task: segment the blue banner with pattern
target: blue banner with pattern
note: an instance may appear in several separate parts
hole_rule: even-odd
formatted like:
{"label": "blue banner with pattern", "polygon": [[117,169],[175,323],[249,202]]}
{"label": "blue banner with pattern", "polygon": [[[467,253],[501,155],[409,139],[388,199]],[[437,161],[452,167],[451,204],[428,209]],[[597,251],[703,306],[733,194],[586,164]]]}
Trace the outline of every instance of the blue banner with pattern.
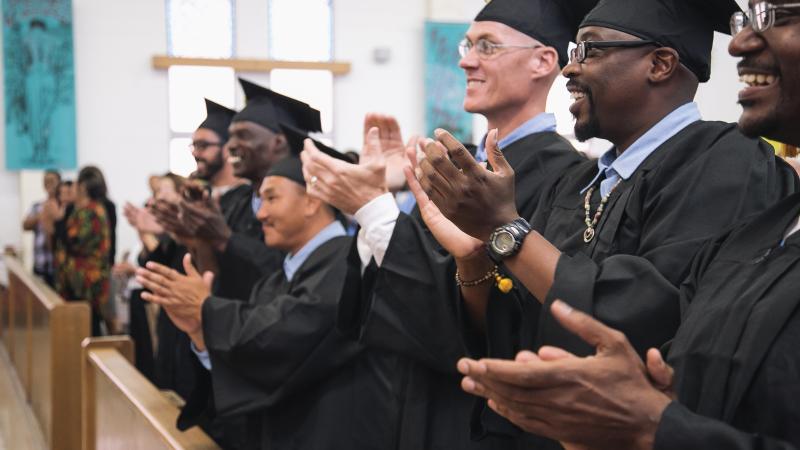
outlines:
{"label": "blue banner with pattern", "polygon": [[71,0],[2,0],[4,60],[5,118],[5,142],[6,168],[10,170],[29,169],[71,169],[76,167],[76,125]]}

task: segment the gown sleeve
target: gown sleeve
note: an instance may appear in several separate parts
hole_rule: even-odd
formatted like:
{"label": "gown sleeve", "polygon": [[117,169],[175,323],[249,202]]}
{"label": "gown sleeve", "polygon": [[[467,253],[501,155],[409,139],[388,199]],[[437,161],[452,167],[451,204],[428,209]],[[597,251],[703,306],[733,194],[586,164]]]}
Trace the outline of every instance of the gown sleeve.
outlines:
{"label": "gown sleeve", "polygon": [[740,450],[798,450],[797,446],[788,442],[762,435],[745,432],[723,422],[693,413],[677,402],[673,402],[665,409],[655,437],[654,450],[696,450],[717,449]]}

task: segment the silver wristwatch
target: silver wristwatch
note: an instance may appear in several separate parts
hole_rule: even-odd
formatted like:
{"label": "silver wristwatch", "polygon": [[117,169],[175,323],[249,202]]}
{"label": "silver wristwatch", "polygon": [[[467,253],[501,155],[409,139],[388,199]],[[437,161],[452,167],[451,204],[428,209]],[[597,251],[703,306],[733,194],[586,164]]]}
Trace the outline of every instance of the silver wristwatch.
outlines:
{"label": "silver wristwatch", "polygon": [[524,240],[531,230],[530,224],[524,218],[519,218],[509,223],[501,226],[494,230],[486,244],[488,253],[491,259],[498,263],[507,258],[517,253],[521,247]]}

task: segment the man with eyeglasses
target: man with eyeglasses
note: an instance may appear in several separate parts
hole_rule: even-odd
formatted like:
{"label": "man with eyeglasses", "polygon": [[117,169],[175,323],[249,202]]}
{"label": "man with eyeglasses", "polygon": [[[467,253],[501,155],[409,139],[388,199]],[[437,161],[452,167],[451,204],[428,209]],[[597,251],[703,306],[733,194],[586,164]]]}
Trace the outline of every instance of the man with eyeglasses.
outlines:
{"label": "man with eyeglasses", "polygon": [[[508,271],[521,280],[508,295],[493,285],[495,277],[483,277],[484,283],[460,286],[465,304],[485,313],[489,355],[500,357],[493,349],[537,349],[544,345],[556,345],[576,354],[587,355],[593,348],[564,329],[550,314],[550,305],[559,298],[626,333],[639,354],[672,338],[680,322],[679,286],[689,272],[688,264],[704,241],[740,219],[762,211],[797,189],[797,178],[764,141],[745,137],[731,124],[702,121],[693,99],[699,82],[709,81],[713,30],[727,30],[729,16],[739,8],[732,0],[701,1],[675,0],[601,0],[582,22],[569,65],[563,71],[575,101],[570,109],[576,118],[575,133],[581,139],[600,137],[610,140],[615,146],[597,161],[584,163],[569,170],[545,195],[529,225],[515,208],[508,195],[515,175],[498,151],[488,152],[494,172],[480,168],[462,149],[445,139],[426,147],[427,160],[420,164],[422,187],[443,214],[465,233],[459,241],[443,219],[436,221],[442,231],[432,230],[452,253],[485,241],[490,256],[459,261],[458,272],[493,274]],[[520,303],[523,313],[517,314],[502,305]],[[471,202],[457,202],[469,192]]]}
{"label": "man with eyeglasses", "polygon": [[[228,128],[236,111],[205,98],[207,114],[206,118],[192,135],[191,152],[197,166],[193,176],[207,182],[211,189],[211,196],[219,202],[220,209],[229,227],[235,232],[242,232],[252,228],[251,223],[257,223],[250,204],[252,189],[246,181],[234,175],[232,164],[228,161],[226,145],[229,137]],[[258,233],[253,235],[258,239]]]}
{"label": "man with eyeglasses", "polygon": [[[429,163],[421,163],[423,185],[442,212],[467,234],[487,244],[491,258],[473,261],[489,273],[498,261],[521,280],[534,297],[523,296],[522,303],[531,306],[528,312],[532,337],[523,348],[555,343],[581,353],[591,350],[560,327],[540,304],[548,305],[556,298],[562,298],[627,332],[640,352],[671,339],[679,321],[678,286],[688,272],[687,264],[704,240],[738,219],[767,208],[796,189],[797,178],[764,141],[744,137],[732,124],[701,121],[697,106],[691,102],[699,83],[709,80],[712,36],[738,7],[732,0],[693,2],[686,0],[603,0],[585,18],[578,33],[578,45],[571,53],[571,62],[563,71],[575,101],[570,109],[576,118],[575,131],[578,138],[602,137],[615,145],[596,162],[588,162],[569,170],[549,191],[528,226],[508,198],[498,197],[514,181],[501,153],[494,152],[496,172],[481,169],[457,147],[448,150],[461,171],[454,170],[433,144],[426,149]],[[486,302],[487,294],[498,299],[489,302],[490,308],[505,297],[495,289],[484,286],[461,287],[466,301]],[[472,193],[472,202],[454,202],[468,190]],[[645,300],[631,302],[632,291]],[[463,246],[474,242],[465,236]],[[513,241],[504,246],[503,237]]]}
{"label": "man with eyeglasses", "polygon": [[[310,192],[348,213],[354,214],[361,227],[352,264],[361,284],[355,290],[358,294],[343,298],[340,304],[340,327],[352,332],[367,346],[406,356],[409,397],[420,399],[408,409],[409,432],[403,434],[401,448],[514,448],[518,445],[542,449],[533,437],[526,443],[508,440],[486,439],[479,443],[470,442],[469,421],[474,399],[460,391],[455,363],[467,351],[460,335],[459,298],[455,279],[453,258],[468,257],[468,253],[443,255],[414,215],[400,213],[389,193],[376,188],[374,196],[361,200],[368,186],[359,186],[354,180],[368,178],[359,175],[365,166],[346,168],[309,147],[304,156]],[[568,48],[575,26],[597,0],[563,2],[552,0],[492,0],[479,12],[459,47],[467,83],[463,106],[465,110],[483,115],[499,137],[499,146],[520,176],[517,181],[514,199],[518,209],[531,213],[536,207],[543,188],[570,167],[585,160],[557,133],[554,115],[545,112],[547,97],[560,68],[568,62]],[[479,144],[478,155],[486,152],[483,139]],[[476,434],[474,438],[486,438],[489,432]],[[374,165],[376,172],[384,168]]]}
{"label": "man with eyeglasses", "polygon": [[[738,449],[800,449],[800,352],[796,351],[800,336],[800,277],[796,276],[800,259],[800,194],[791,195],[760,215],[735,225],[707,242],[697,255],[680,294],[684,308],[681,326],[668,349],[667,366],[658,350],[650,349],[644,365],[625,336],[559,301],[552,311],[560,323],[597,349],[592,358],[577,358],[555,348],[542,348],[538,355],[522,352],[515,361],[463,361],[465,388],[491,399],[492,407],[528,431],[544,434],[581,447],[673,450]],[[738,124],[745,135],[767,137],[795,145],[800,144],[800,130],[797,126],[800,109],[800,3],[751,2],[748,14],[735,13],[730,23],[734,37],[729,46],[730,55],[741,58],[737,68],[745,87],[737,96],[743,111]]]}

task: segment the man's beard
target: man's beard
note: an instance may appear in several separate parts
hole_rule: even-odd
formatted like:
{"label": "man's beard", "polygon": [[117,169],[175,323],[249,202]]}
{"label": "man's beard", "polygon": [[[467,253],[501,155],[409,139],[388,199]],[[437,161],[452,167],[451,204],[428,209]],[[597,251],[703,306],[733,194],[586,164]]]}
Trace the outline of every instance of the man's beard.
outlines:
{"label": "man's beard", "polygon": [[212,160],[198,160],[199,163],[201,161],[205,163],[205,169],[201,177],[203,179],[206,181],[211,182],[215,175],[223,169],[225,162],[220,152],[218,156]]}
{"label": "man's beard", "polygon": [[575,136],[581,143],[589,139],[596,137],[600,134],[600,126],[598,117],[595,113],[595,109],[593,99],[591,92],[588,89],[584,91],[585,93],[585,98],[588,104],[588,119],[583,123],[576,122],[574,129]]}

